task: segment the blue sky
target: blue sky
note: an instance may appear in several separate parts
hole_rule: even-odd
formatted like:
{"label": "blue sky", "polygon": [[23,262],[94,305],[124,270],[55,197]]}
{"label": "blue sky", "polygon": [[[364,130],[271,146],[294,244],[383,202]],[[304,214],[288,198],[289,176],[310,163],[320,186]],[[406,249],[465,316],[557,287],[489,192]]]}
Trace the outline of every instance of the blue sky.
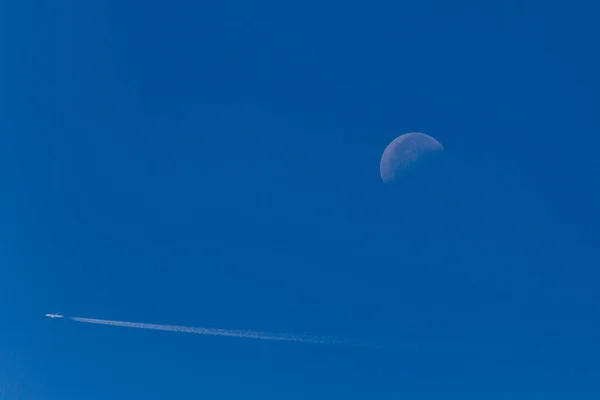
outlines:
{"label": "blue sky", "polygon": [[[550,1],[455,2],[415,1],[392,3],[305,2],[299,3],[81,1],[48,2],[24,0],[2,3],[0,151],[0,397],[8,399],[193,399],[282,398],[413,399],[598,398],[599,264],[598,96],[598,60],[594,52],[598,6]],[[47,311],[74,316],[209,327],[334,335],[388,343],[383,351],[132,330],[45,319]],[[399,134],[426,131],[446,147],[438,163],[391,186],[381,184],[378,161],[386,145]]]}

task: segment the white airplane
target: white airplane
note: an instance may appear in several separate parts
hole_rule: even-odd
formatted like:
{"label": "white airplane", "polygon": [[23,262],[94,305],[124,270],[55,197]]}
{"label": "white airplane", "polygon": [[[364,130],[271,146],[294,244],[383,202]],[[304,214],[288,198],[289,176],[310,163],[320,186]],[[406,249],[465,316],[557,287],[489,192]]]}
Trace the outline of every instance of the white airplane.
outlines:
{"label": "white airplane", "polygon": [[46,317],[53,318],[64,318],[64,316],[59,314],[60,313],[55,313],[57,314],[45,314]]}

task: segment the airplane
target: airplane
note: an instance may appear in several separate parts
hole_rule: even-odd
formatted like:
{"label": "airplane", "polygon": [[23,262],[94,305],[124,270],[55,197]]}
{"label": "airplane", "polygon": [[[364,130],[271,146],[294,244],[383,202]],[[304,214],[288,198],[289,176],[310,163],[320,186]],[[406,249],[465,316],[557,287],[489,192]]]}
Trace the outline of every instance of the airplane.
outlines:
{"label": "airplane", "polygon": [[64,316],[58,313],[54,314],[45,314],[46,317],[53,318],[64,318]]}

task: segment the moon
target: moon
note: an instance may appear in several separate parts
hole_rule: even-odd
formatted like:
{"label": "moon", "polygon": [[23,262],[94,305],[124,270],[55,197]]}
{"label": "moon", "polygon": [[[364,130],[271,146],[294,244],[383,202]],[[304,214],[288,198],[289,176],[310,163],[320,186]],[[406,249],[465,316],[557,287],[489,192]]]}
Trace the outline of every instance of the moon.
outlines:
{"label": "moon", "polygon": [[443,151],[443,146],[434,138],[426,134],[413,132],[401,135],[395,139],[386,147],[381,158],[380,165],[380,172],[381,178],[384,183],[388,183],[392,181],[409,166],[414,163],[427,154]]}

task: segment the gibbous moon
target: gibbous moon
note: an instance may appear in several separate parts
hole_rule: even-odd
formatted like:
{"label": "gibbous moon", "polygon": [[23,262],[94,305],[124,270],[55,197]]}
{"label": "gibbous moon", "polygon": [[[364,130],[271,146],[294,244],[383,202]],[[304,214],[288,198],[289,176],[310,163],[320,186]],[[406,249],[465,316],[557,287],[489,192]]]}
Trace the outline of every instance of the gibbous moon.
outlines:
{"label": "gibbous moon", "polygon": [[383,182],[387,183],[392,181],[406,168],[428,153],[438,152],[443,150],[442,144],[432,137],[422,133],[407,133],[396,138],[386,147],[381,158],[380,165],[380,174]]}

